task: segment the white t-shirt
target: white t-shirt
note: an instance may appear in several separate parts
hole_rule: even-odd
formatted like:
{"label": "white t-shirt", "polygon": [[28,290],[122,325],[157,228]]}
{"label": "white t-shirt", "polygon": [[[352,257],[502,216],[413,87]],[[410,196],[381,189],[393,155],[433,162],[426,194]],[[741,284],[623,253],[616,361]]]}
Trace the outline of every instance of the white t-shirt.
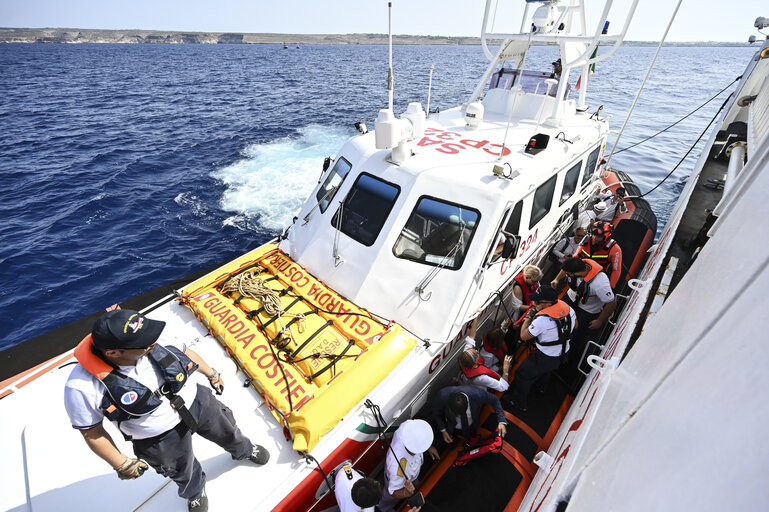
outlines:
{"label": "white t-shirt", "polygon": [[553,248],[553,253],[558,259],[562,263],[566,258],[566,256],[570,257],[573,256],[579,246],[579,240],[575,240],[576,236],[571,236],[562,239],[558,242],[557,242]]}
{"label": "white t-shirt", "polygon": [[[423,453],[411,454],[406,450],[404,443],[404,432],[403,425],[412,420],[406,420],[398,429],[393,436],[391,446],[393,450],[388,450],[385,465],[385,492],[391,495],[396,491],[405,487],[405,480],[408,479],[413,482],[418,478],[423,461]],[[405,468],[405,479],[403,473]]]}
{"label": "white t-shirt", "polygon": [[[546,342],[558,341],[558,331],[556,322],[551,318],[545,315],[541,315],[534,318],[528,328],[528,333],[537,338],[537,348],[546,355],[552,357],[556,357],[561,355],[561,344],[555,345],[544,346],[539,343]],[[576,323],[576,315],[573,309],[569,308],[570,312],[572,331]],[[566,347],[567,353],[569,349],[569,343],[567,340]]]}
{"label": "white t-shirt", "polygon": [[[569,296],[579,308],[588,313],[599,313],[603,308],[604,304],[611,302],[614,298],[614,294],[611,288],[608,276],[603,272],[599,272],[599,274],[592,280],[588,286],[587,298],[584,303],[578,301],[576,291],[569,289]],[[583,282],[583,278],[577,278],[578,285]]]}
{"label": "white t-shirt", "polygon": [[353,502],[351,495],[351,490],[355,482],[363,478],[362,474],[353,468],[349,479],[343,468],[336,472],[334,492],[340,512],[374,512],[374,507],[362,508]]}
{"label": "white t-shirt", "polygon": [[[71,373],[65,386],[64,401],[72,426],[77,429],[84,430],[99,424],[105,416],[100,408],[105,390],[104,384],[78,363]],[[162,434],[177,425],[181,419],[177,412],[171,407],[168,399],[163,398],[160,406],[152,414],[121,422],[120,430],[135,439],[142,439]],[[117,366],[120,372],[146,386],[153,391],[159,388],[163,382],[160,374],[156,372],[147,356],[138,359],[136,366]],[[178,393],[189,409],[195,399],[197,387],[191,378]],[[160,339],[159,342],[165,346],[177,344]],[[184,351],[184,344],[176,347]]]}

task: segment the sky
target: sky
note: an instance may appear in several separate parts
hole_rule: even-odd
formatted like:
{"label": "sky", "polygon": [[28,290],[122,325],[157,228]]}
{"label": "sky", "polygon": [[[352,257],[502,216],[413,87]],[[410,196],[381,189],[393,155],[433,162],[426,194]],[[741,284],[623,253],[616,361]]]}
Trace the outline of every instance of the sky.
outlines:
{"label": "sky", "polygon": [[[387,0],[133,0],[129,1],[101,0],[0,0],[0,27],[41,28],[137,29],[175,31],[320,34],[388,33]],[[769,2],[765,0],[683,0],[680,10],[666,41],[722,41],[745,42],[751,34],[763,38],[752,25],[758,15],[769,17]],[[393,33],[398,34],[450,36],[479,36],[485,0],[393,0]],[[627,36],[628,40],[660,40],[677,0],[640,0]],[[493,0],[499,4],[496,20],[498,30],[518,32],[524,0]],[[586,0],[589,21],[592,13],[596,21],[604,1]],[[615,0],[612,13],[630,4],[633,0]],[[621,23],[619,13],[608,18],[615,21],[610,32],[615,32]],[[515,14],[506,28],[502,22],[507,11]]]}

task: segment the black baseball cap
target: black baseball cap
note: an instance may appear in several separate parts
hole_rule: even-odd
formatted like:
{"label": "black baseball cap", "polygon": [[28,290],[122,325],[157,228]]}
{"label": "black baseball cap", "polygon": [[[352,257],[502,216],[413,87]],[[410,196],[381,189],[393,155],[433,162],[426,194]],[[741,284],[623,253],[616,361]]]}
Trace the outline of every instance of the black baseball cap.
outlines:
{"label": "black baseball cap", "polygon": [[558,299],[558,293],[555,289],[548,285],[541,286],[539,291],[528,296],[533,302],[540,301],[556,302]]}
{"label": "black baseball cap", "polygon": [[152,320],[133,310],[118,309],[106,313],[97,319],[92,330],[93,345],[102,350],[117,349],[144,349],[156,342],[165,326],[165,321]]}

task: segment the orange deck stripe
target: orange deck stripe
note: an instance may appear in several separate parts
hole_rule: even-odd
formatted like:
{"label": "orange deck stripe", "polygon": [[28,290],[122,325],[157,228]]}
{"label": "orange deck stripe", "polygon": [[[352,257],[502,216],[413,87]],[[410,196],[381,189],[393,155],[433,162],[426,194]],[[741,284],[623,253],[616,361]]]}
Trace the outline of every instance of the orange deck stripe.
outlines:
{"label": "orange deck stripe", "polygon": [[555,416],[543,440],[542,445],[539,446],[540,450],[547,450],[550,446],[564,419],[574,399],[571,395],[567,395]]}
{"label": "orange deck stripe", "polygon": [[[0,382],[0,389],[13,385],[18,389],[28,384],[68,359],[72,357],[72,350],[67,353],[50,359],[12,377]],[[1,396],[3,397],[14,392],[9,390]]]}

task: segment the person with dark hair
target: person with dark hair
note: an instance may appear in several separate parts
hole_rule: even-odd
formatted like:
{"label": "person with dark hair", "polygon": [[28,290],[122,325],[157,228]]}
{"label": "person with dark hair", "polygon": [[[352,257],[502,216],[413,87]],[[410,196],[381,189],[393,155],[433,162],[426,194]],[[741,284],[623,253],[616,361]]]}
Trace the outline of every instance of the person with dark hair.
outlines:
{"label": "person with dark hair", "polygon": [[532,295],[535,306],[526,316],[521,328],[521,339],[525,341],[534,341],[534,348],[515,373],[513,390],[509,397],[512,407],[521,411],[526,411],[528,394],[535,382],[543,393],[546,388],[551,374],[564,363],[570,347],[569,340],[577,320],[576,314],[572,308],[563,301],[559,300],[557,292],[551,287],[546,285],[541,287],[540,291]]}
{"label": "person with dark hair", "polygon": [[382,486],[377,480],[366,477],[357,470],[352,467],[351,461],[347,461],[337,472],[335,477],[334,492],[340,512],[373,512],[375,507],[382,498]]}
{"label": "person with dark hair", "polygon": [[[617,285],[622,272],[622,251],[619,245],[611,238],[613,233],[613,225],[607,222],[597,220],[591,230],[591,235],[589,239],[579,247],[574,257],[584,259],[590,259],[600,264],[604,272],[609,276],[611,289],[614,289]],[[565,275],[563,268],[551,284],[554,288],[558,289],[558,284]]]}
{"label": "person with dark hair", "polygon": [[585,337],[589,331],[599,329],[606,321],[616,308],[616,300],[607,276],[602,270],[601,265],[590,259],[573,258],[564,262],[562,271],[568,278],[569,290],[565,301],[575,310],[577,317],[577,326],[572,334],[572,345],[581,347]]}
{"label": "person with dark hair", "polygon": [[501,328],[497,327],[492,329],[485,334],[483,340],[482,345],[479,351],[479,355],[483,358],[486,366],[497,372],[503,364],[508,352],[505,340],[506,333]]}
{"label": "person with dark hair", "polygon": [[448,386],[439,392],[434,402],[433,413],[434,419],[445,443],[452,443],[454,434],[458,432],[466,439],[470,438],[479,425],[481,408],[488,403],[494,408],[498,423],[498,430],[503,437],[505,436],[507,422],[499,399],[493,394],[473,386]]}
{"label": "person with dark hair", "polygon": [[587,233],[584,227],[577,227],[571,236],[568,236],[562,239],[553,246],[552,251],[552,258],[557,262],[562,263],[568,258],[572,257],[579,247]]}
{"label": "person with dark hair", "polygon": [[[269,452],[263,447],[253,443],[237,428],[231,410],[216,399],[208,389],[199,384],[186,385],[195,372],[202,373],[217,394],[223,393],[224,383],[222,377],[195,352],[184,345],[177,346],[162,339],[165,322],[150,319],[135,311],[116,309],[101,316],[95,323],[92,331],[76,348],[74,354],[78,362],[65,385],[65,406],[73,428],[78,429],[91,450],[114,468],[120,480],[139,478],[149,466],[176,482],[179,496],[188,500],[188,510],[201,512],[208,511],[208,499],[205,492],[206,476],[192,449],[192,434],[197,433],[225,449],[236,460],[248,460],[260,466],[269,461]],[[129,457],[120,451],[102,424],[105,417],[114,423],[124,436],[132,441],[135,458]]]}
{"label": "person with dark hair", "polygon": [[607,210],[597,217],[596,219],[608,222],[613,223],[615,218],[618,214],[627,213],[628,209],[625,203],[626,189],[619,185],[613,192],[607,188],[598,196],[600,200],[605,202],[607,205]]}

